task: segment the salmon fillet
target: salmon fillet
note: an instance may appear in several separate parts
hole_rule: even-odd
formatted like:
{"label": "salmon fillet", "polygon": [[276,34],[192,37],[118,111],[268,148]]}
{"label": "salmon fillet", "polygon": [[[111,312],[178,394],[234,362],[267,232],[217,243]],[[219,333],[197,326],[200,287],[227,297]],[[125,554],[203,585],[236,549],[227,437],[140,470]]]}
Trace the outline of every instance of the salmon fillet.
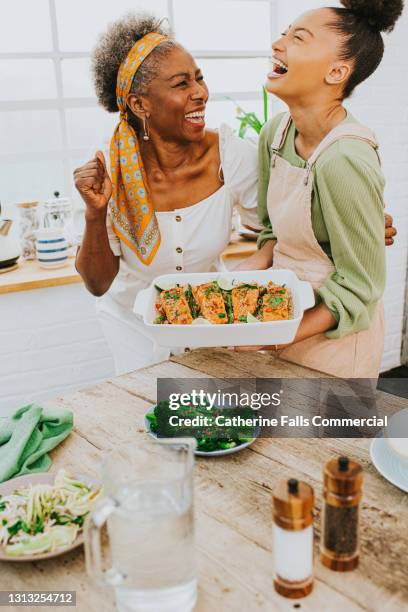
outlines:
{"label": "salmon fillet", "polygon": [[259,295],[259,287],[253,288],[243,285],[232,289],[232,301],[234,317],[234,321],[240,321],[241,317],[245,317],[249,314],[253,315],[257,307],[257,303]]}
{"label": "salmon fillet", "polygon": [[216,282],[212,282],[192,287],[193,295],[200,308],[201,315],[214,324],[224,324],[228,323],[228,319],[222,293]]}
{"label": "salmon fillet", "polygon": [[270,282],[267,286],[267,291],[262,300],[262,320],[265,321],[286,320],[290,318],[291,314],[291,294],[288,288]]}
{"label": "salmon fillet", "polygon": [[161,292],[160,297],[160,305],[166,316],[168,323],[173,324],[191,324],[193,320],[183,287],[175,287]]}

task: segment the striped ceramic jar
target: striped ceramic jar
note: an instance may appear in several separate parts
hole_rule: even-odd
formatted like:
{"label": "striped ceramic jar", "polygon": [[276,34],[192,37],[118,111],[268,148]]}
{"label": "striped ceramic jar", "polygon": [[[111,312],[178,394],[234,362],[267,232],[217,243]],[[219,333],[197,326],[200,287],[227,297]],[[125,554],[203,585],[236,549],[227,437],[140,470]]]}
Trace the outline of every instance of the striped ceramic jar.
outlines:
{"label": "striped ceramic jar", "polygon": [[36,245],[37,259],[41,267],[48,268],[57,268],[63,266],[67,263],[68,256],[67,251],[68,249],[67,242],[60,228],[43,228],[36,231]]}

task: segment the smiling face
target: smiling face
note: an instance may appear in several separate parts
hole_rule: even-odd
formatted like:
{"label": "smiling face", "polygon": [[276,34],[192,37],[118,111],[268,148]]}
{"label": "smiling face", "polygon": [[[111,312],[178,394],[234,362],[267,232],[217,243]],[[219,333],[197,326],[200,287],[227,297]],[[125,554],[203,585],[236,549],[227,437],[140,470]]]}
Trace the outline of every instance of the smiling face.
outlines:
{"label": "smiling face", "polygon": [[320,9],[310,11],[300,16],[281,36],[272,46],[272,65],[265,84],[266,89],[288,103],[292,103],[298,100],[311,100],[324,91],[330,96],[341,99],[344,85],[352,69],[351,63],[338,59],[342,41],[342,37],[327,25],[335,21],[335,16],[330,9]]}
{"label": "smiling face", "polygon": [[163,140],[177,142],[191,142],[203,140],[205,133],[205,109],[208,98],[208,90],[201,72],[191,55],[185,49],[176,47],[172,50],[161,63],[156,77],[152,80],[147,89],[146,95],[138,97],[134,94],[129,94],[128,103],[132,111],[140,118],[144,117],[140,111],[140,103],[145,111],[151,136],[155,133]]}

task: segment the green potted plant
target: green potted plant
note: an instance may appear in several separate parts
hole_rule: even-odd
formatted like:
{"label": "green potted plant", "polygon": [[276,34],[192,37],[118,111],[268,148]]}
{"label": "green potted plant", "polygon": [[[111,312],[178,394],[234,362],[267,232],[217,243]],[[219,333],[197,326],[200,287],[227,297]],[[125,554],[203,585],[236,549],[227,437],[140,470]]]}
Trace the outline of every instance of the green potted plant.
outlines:
{"label": "green potted plant", "polygon": [[262,88],[263,96],[263,121],[253,112],[246,112],[242,107],[238,106],[237,109],[237,115],[236,117],[240,124],[238,134],[243,139],[248,129],[252,129],[258,134],[259,134],[263,126],[268,120],[268,102],[267,93],[264,87]]}

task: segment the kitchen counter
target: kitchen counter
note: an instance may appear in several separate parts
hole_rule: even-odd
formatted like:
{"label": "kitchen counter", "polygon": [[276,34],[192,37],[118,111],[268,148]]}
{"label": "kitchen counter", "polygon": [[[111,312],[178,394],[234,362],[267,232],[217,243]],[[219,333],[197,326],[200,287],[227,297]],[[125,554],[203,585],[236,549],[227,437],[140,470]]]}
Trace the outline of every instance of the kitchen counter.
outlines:
{"label": "kitchen counter", "polygon": [[[65,285],[83,282],[75,268],[75,257],[69,258],[65,266],[57,269],[45,269],[40,267],[37,261],[25,261],[20,259],[18,268],[14,270],[0,274],[0,294],[4,294],[35,289]],[[247,257],[256,251],[256,243],[241,238],[234,234],[232,239],[222,256],[224,260],[229,261],[236,259]]]}
{"label": "kitchen counter", "polygon": [[0,274],[0,294],[4,294],[35,289],[65,285],[83,282],[75,268],[75,258],[68,259],[64,267],[53,269],[43,269],[36,260],[30,261],[19,260],[19,265],[17,269]]}
{"label": "kitchen counter", "polygon": [[[305,612],[323,610],[334,612],[372,610],[399,612],[408,607],[408,585],[406,577],[406,554],[408,547],[408,495],[382,478],[371,463],[368,439],[344,439],[260,438],[251,446],[234,455],[215,458],[197,457],[195,473],[195,518],[199,581],[199,598],[195,612],[248,610],[255,611],[289,611],[299,607]],[[156,401],[156,383],[158,378],[190,378],[213,377],[225,378],[282,377],[318,378],[320,373],[282,361],[270,354],[236,353],[222,349],[202,349],[107,381],[96,386],[50,400],[46,405],[70,409],[74,414],[74,432],[52,452],[52,474],[62,467],[74,473],[98,476],[102,453],[130,438],[136,442],[144,434],[144,415]],[[271,505],[273,488],[278,480],[294,477],[305,479],[314,487],[316,495],[316,513],[315,550],[317,554],[322,494],[322,466],[328,459],[339,454],[351,456],[363,465],[364,479],[361,519],[361,563],[355,571],[343,574],[328,570],[316,558],[314,591],[306,598],[295,602],[279,597],[273,588]],[[78,612],[111,612],[115,609],[111,590],[94,584],[86,574],[83,548],[51,560],[23,563],[0,563],[0,587],[4,590],[76,590]],[[392,406],[404,406],[404,399],[388,396]],[[295,395],[296,405],[302,404],[302,396]]]}

